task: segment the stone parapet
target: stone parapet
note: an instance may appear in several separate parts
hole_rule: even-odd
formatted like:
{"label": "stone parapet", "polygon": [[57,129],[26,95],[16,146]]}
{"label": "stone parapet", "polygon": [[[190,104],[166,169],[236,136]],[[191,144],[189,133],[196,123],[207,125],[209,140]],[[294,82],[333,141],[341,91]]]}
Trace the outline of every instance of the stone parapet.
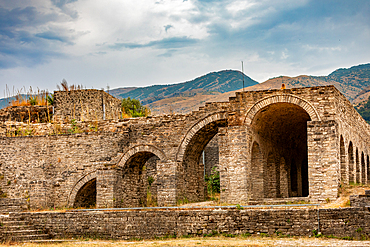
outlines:
{"label": "stone parapet", "polygon": [[360,237],[370,234],[370,212],[361,208],[325,209],[310,208],[300,209],[288,209],[257,209],[239,210],[235,209],[223,210],[181,210],[175,211],[171,210],[139,211],[105,211],[51,212],[15,213],[10,215],[20,217],[31,224],[37,229],[42,229],[55,238],[86,237],[94,237],[114,239],[126,239],[141,238],[145,239],[170,236],[201,236],[205,234],[219,233],[230,234],[258,234],[263,233],[272,236],[282,235],[299,236],[313,236],[315,230],[319,230],[323,235],[341,237]]}

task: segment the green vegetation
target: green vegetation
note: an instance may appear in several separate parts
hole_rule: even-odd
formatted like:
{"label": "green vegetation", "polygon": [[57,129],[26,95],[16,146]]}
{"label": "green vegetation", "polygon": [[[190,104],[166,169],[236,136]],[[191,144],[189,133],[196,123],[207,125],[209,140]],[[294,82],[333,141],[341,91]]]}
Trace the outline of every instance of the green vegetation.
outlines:
{"label": "green vegetation", "polygon": [[53,105],[54,103],[54,94],[50,94],[48,95],[47,96],[47,100],[49,105]]}
{"label": "green vegetation", "polygon": [[368,123],[370,123],[370,96],[367,101],[357,106],[355,106],[355,108],[359,113],[366,121]]}
{"label": "green vegetation", "polygon": [[128,97],[129,98],[124,98],[121,103],[122,111],[123,112],[130,117],[147,117],[150,113],[150,109],[142,105],[142,103],[138,100],[136,99]]}
{"label": "green vegetation", "polygon": [[149,207],[154,207],[158,206],[156,198],[154,197],[153,196],[151,192],[151,185],[153,184],[154,180],[155,179],[151,176],[150,175],[147,179],[148,184],[147,191],[146,206]]}
{"label": "green vegetation", "polygon": [[220,175],[218,171],[217,172],[216,167],[213,167],[210,176],[205,175],[205,179],[207,186],[207,191],[212,197],[214,193],[220,193]]}

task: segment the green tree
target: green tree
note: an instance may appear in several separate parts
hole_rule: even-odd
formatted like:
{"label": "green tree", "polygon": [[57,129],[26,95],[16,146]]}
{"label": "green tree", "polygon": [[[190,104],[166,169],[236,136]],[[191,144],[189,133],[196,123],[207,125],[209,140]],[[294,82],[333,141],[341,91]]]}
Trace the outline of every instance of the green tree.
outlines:
{"label": "green tree", "polygon": [[149,115],[151,110],[141,104],[143,103],[136,99],[132,99],[129,97],[127,98],[122,99],[121,108],[122,106],[122,112],[124,112],[131,117],[145,117]]}
{"label": "green tree", "polygon": [[220,193],[220,176],[219,171],[216,170],[216,167],[213,167],[210,176],[205,175],[205,179],[207,186],[207,190],[209,194],[213,195],[213,193]]}

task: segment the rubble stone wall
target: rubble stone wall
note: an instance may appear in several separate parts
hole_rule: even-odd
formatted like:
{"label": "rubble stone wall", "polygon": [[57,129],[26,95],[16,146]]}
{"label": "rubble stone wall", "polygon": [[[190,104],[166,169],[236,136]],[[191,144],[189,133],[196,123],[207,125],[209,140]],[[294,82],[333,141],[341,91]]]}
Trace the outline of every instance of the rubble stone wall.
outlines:
{"label": "rubble stone wall", "polygon": [[274,236],[280,235],[303,236],[313,236],[313,231],[319,228],[321,233],[327,236],[332,235],[338,237],[353,237],[360,238],[370,234],[370,212],[364,208],[321,209],[308,208],[310,209],[281,209],[217,210],[149,211],[120,211],[60,212],[48,212],[20,213],[14,214],[34,225],[38,229],[42,229],[55,238],[76,237],[82,236],[121,239],[143,238],[144,239],[169,236],[179,236],[211,234],[213,232],[231,234],[242,234],[246,233],[255,234],[262,233]]}
{"label": "rubble stone wall", "polygon": [[54,91],[54,104],[55,110],[54,121],[70,121],[73,119],[80,121],[102,120],[109,119],[121,119],[121,101],[107,93],[102,90],[90,89],[86,89],[84,90],[58,91]]}

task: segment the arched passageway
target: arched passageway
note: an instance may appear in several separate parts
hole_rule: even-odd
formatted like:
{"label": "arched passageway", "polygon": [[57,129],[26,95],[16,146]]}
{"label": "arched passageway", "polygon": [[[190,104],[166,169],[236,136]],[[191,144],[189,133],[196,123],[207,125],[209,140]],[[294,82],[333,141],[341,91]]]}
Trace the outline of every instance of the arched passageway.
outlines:
{"label": "arched passageway", "polygon": [[370,166],[369,161],[370,163],[369,155],[367,155],[366,166],[367,164],[366,174],[367,172],[367,179],[366,183],[369,184],[370,184]]}
{"label": "arched passageway", "polygon": [[362,184],[366,184],[366,172],[365,157],[363,151],[361,154],[361,182]]}
{"label": "arched passageway", "polygon": [[82,186],[77,193],[75,199],[73,206],[75,208],[83,207],[84,208],[94,208],[96,205],[96,197],[97,193],[96,184],[96,178],[94,178],[89,181]]}
{"label": "arched passageway", "polygon": [[346,163],[346,155],[344,141],[342,134],[340,137],[340,166],[341,178],[341,182],[345,184],[348,184],[347,164]]}
{"label": "arched passageway", "polygon": [[191,202],[202,201],[206,199],[207,191],[205,180],[205,169],[202,160],[202,155],[205,148],[210,141],[215,137],[218,132],[218,128],[227,126],[227,120],[223,114],[217,114],[206,119],[201,121],[190,130],[188,135],[185,137],[183,143],[187,143],[182,152],[181,149],[178,155],[179,163],[177,170],[178,177],[177,182],[177,186],[178,192],[177,196],[178,200],[186,200]]}
{"label": "arched passageway", "polygon": [[138,151],[132,155],[119,167],[118,176],[116,187],[115,202],[114,201],[116,207],[130,207],[153,206],[157,206],[157,162],[161,159],[150,151]]}
{"label": "arched passageway", "polygon": [[348,149],[348,154],[349,160],[348,158],[349,172],[349,182],[351,183],[355,183],[355,167],[354,162],[355,164],[354,155],[354,151],[352,142],[350,141]]}
{"label": "arched passageway", "polygon": [[359,152],[357,147],[356,150],[356,159],[355,174],[355,183],[360,183],[360,175],[361,177],[360,169],[360,165]]}
{"label": "arched passageway", "polygon": [[[252,161],[249,180],[251,191],[251,198],[270,198],[308,196],[309,191],[308,180],[307,132],[307,121],[311,120],[309,114],[300,106],[290,103],[281,102],[268,105],[258,111],[251,123],[252,136],[253,142],[251,152]],[[259,184],[257,187],[256,182]],[[260,188],[263,188],[262,192]]]}

